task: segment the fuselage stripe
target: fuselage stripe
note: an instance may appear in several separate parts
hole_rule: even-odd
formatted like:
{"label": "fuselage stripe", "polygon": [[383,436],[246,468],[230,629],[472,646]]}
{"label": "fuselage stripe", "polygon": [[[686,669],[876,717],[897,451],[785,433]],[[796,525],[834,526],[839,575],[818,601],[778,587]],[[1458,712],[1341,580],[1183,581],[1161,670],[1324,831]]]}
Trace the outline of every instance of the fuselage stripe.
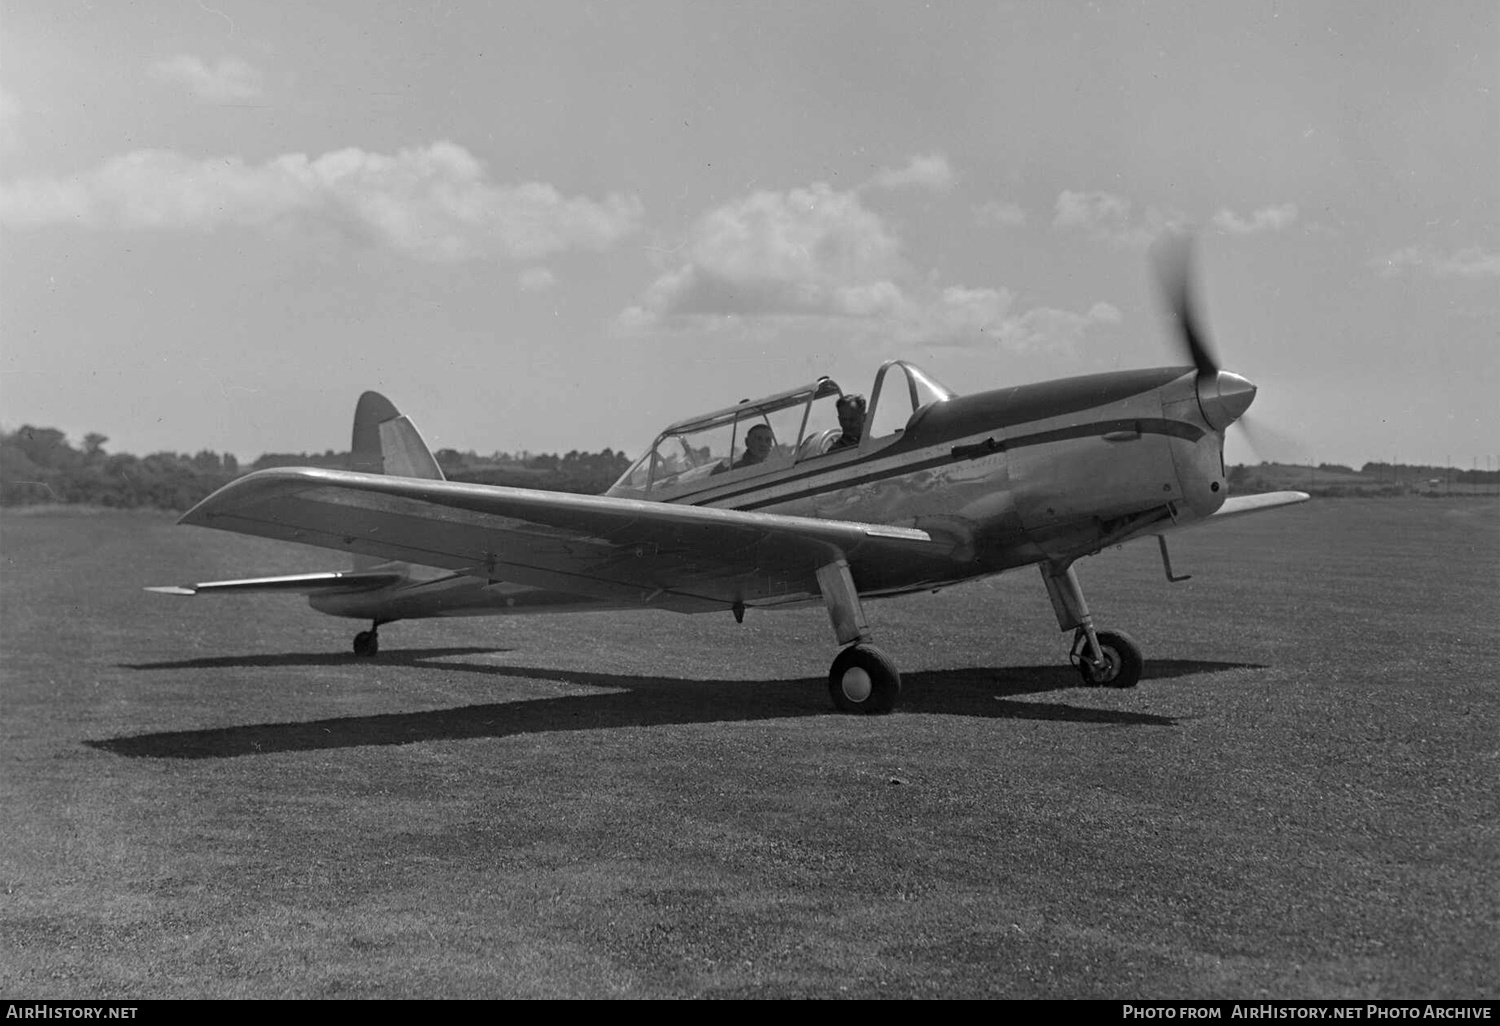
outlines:
{"label": "fuselage stripe", "polygon": [[[951,450],[962,447],[943,442],[944,453],[915,462],[897,461],[878,470],[860,470],[891,458],[881,452],[836,468],[815,468],[801,475],[749,486],[736,491],[701,497],[686,495],[665,501],[707,506],[732,503],[732,508],[746,510],[804,499],[839,489],[981,457],[991,452],[956,457]],[[1197,442],[1206,432],[1190,423],[1159,418],[1122,418],[1113,420],[1091,422],[998,440],[992,452],[997,453],[1064,440],[1097,436],[1116,431],[1137,431],[1143,434],[1159,434]],[[797,491],[766,496],[766,492],[822,478],[819,483]]]}

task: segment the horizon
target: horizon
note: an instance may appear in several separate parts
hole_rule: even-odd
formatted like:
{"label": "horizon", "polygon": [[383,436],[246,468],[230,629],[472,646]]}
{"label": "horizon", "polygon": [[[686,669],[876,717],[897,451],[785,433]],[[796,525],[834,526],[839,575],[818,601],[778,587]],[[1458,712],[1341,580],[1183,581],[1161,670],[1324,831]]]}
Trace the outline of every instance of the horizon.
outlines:
{"label": "horizon", "polygon": [[346,2],[185,5],[169,20],[157,8],[0,0],[0,424],[106,434],[125,452],[318,453],[346,445],[356,396],[378,388],[421,427],[434,450],[639,453],[667,422],[826,374],[862,393],[885,358],[906,357],[962,393],[1114,369],[1181,364],[1148,271],[1147,246],[1165,228],[1191,226],[1198,237],[1198,300],[1220,361],[1261,388],[1248,416],[1258,450],[1230,431],[1225,461],[1454,466],[1500,455],[1500,7],[1476,0],[1371,14],[1356,0],[1267,8],[1146,1],[1112,5],[845,3],[794,5],[447,6],[422,17]]}
{"label": "horizon", "polygon": [[[1459,462],[1417,463],[1371,458],[1350,463],[1319,459],[1290,460],[1286,459],[1252,459],[1241,461],[1226,460],[1226,466],[1241,467],[1278,466],[1314,470],[1329,468],[1345,468],[1360,474],[1364,466],[1393,467],[1400,469],[1441,469],[1464,472],[1500,473],[1500,454],[1482,454],[1470,457],[1472,465],[1466,466]],[[233,456],[239,465],[248,466],[266,458],[287,456],[320,457],[349,455],[349,446],[320,449],[265,450],[252,457],[216,450],[191,447],[141,452],[111,449],[111,437],[103,432],[88,432],[105,436],[100,449],[107,455],[131,456],[137,458],[163,454],[190,457],[205,452],[221,457]],[[451,448],[461,456],[472,456],[482,459],[527,459],[546,456],[561,457],[573,450],[583,455],[600,455],[607,451],[633,460],[636,455],[609,446],[576,448],[572,450],[496,450],[482,451],[474,448],[462,449],[452,446],[433,447],[434,455]],[[12,427],[0,422],[0,435],[12,436],[27,427],[43,430],[60,430],[50,425],[28,424]],[[65,434],[65,442],[81,453],[84,439]]]}

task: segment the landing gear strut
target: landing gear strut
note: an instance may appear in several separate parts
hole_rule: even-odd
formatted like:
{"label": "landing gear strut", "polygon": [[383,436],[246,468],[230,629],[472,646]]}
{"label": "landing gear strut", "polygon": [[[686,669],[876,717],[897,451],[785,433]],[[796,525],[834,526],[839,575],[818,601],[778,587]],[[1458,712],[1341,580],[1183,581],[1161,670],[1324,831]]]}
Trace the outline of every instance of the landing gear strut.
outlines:
{"label": "landing gear strut", "polygon": [[378,629],[380,622],[376,621],[369,631],[358,632],[353,640],[353,652],[356,656],[365,657],[373,657],[377,655],[379,646]]}
{"label": "landing gear strut", "polygon": [[836,708],[845,713],[883,714],[892,711],[899,702],[901,687],[899,670],[889,656],[869,643],[871,636],[846,560],[839,559],[818,569],[817,577],[838,642],[847,646],[833,661],[829,674],[829,692]]}
{"label": "landing gear strut", "polygon": [[1070,562],[1050,562],[1041,564],[1041,570],[1061,631],[1074,631],[1074,642],[1070,659],[1078,668],[1086,686],[1135,687],[1145,667],[1141,648],[1126,633],[1114,631],[1096,632],[1077,577]]}

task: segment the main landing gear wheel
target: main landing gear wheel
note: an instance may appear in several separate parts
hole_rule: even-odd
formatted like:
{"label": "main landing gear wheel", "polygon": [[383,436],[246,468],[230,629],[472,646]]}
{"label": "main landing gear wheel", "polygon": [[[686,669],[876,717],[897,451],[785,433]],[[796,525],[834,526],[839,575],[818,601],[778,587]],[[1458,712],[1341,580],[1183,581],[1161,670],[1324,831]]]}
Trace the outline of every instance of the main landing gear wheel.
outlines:
{"label": "main landing gear wheel", "polygon": [[1096,634],[1099,646],[1104,659],[1104,665],[1096,668],[1089,660],[1086,639],[1079,652],[1077,665],[1086,686],[1104,686],[1118,688],[1132,688],[1139,682],[1144,666],[1142,651],[1136,642],[1126,633],[1114,631],[1103,631]]}
{"label": "main landing gear wheel", "polygon": [[848,713],[879,714],[889,713],[898,703],[901,689],[900,676],[895,664],[884,652],[874,646],[857,644],[843,650],[834,660],[829,673],[829,690],[834,704],[840,711]]}
{"label": "main landing gear wheel", "polygon": [[378,652],[378,631],[373,629],[356,634],[353,641],[353,651],[356,656],[367,657],[374,657]]}

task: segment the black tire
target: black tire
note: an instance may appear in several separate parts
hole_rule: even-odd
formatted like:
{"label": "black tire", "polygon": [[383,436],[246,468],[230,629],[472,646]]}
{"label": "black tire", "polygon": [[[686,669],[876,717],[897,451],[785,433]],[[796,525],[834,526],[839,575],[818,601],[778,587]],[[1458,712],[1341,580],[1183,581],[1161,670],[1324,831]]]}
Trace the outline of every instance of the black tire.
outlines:
{"label": "black tire", "polygon": [[854,645],[840,652],[833,662],[829,674],[829,690],[835,707],[845,713],[868,714],[883,714],[891,712],[899,702],[901,690],[900,674],[894,662],[880,649],[866,645]]}
{"label": "black tire", "polygon": [[378,652],[378,633],[374,630],[357,633],[353,641],[353,651],[356,656],[367,657],[374,657]]}
{"label": "black tire", "polygon": [[[1085,657],[1079,663],[1080,673],[1086,685],[1120,688],[1130,688],[1136,686],[1144,670],[1144,659],[1140,647],[1127,633],[1115,631],[1097,632],[1097,639],[1106,664],[1102,672],[1096,672]],[[1087,657],[1087,647],[1083,654]]]}

